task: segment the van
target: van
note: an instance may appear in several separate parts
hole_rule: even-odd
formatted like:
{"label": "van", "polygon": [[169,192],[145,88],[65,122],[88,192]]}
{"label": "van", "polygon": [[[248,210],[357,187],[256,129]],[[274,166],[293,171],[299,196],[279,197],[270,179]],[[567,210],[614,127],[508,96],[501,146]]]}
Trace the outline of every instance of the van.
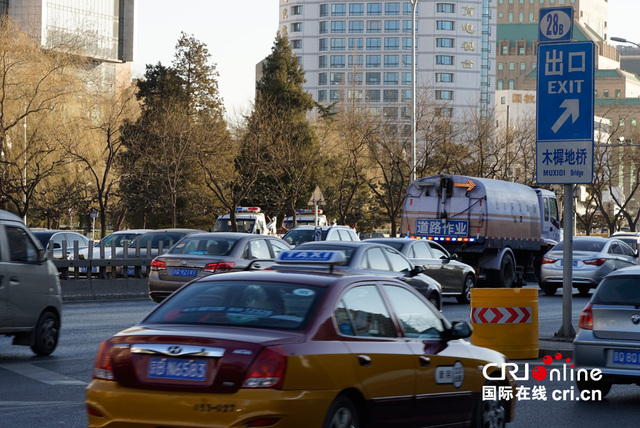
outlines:
{"label": "van", "polygon": [[57,347],[61,322],[62,302],[60,282],[57,269],[39,242],[19,217],[6,211],[0,210],[0,334],[13,337],[13,345],[30,346],[35,354],[45,356],[51,354]]}

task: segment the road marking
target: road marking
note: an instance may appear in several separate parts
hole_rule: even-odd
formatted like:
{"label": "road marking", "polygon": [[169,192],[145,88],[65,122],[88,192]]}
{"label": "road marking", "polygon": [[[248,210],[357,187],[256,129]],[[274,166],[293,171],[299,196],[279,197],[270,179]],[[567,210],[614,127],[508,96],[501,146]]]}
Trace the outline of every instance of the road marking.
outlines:
{"label": "road marking", "polygon": [[46,369],[41,368],[29,363],[14,363],[12,364],[6,364],[0,365],[0,368],[2,368],[27,377],[45,384],[52,385],[80,385],[85,386],[89,383],[74,379]]}

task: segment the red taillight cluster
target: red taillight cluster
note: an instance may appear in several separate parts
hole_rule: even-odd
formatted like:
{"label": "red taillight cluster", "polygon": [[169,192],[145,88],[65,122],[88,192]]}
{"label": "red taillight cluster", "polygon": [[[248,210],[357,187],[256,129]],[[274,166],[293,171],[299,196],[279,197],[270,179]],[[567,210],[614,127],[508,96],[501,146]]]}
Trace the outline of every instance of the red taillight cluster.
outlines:
{"label": "red taillight cluster", "polygon": [[593,330],[593,320],[592,305],[590,301],[585,307],[582,312],[579,319],[579,327],[586,330]]}
{"label": "red taillight cluster", "polygon": [[219,273],[228,272],[232,270],[232,269],[235,265],[235,263],[231,262],[220,262],[218,263],[210,263],[206,265],[203,269],[204,272],[215,273]]}
{"label": "red taillight cluster", "polygon": [[600,258],[596,259],[583,260],[582,262],[587,265],[601,266],[602,265],[606,262],[606,259]]}
{"label": "red taillight cluster", "polygon": [[280,389],[283,383],[286,366],[286,355],[284,350],[280,346],[264,348],[253,362],[243,383],[243,388],[269,388]]}
{"label": "red taillight cluster", "polygon": [[153,271],[166,270],[166,264],[164,261],[160,261],[155,259],[151,261],[151,270]]}
{"label": "red taillight cluster", "polygon": [[111,340],[105,340],[100,346],[97,353],[95,362],[93,370],[93,379],[111,380],[110,381],[114,380],[111,357],[111,352],[114,346]]}
{"label": "red taillight cluster", "polygon": [[543,257],[542,262],[542,264],[552,264],[556,262],[558,260],[548,257]]}

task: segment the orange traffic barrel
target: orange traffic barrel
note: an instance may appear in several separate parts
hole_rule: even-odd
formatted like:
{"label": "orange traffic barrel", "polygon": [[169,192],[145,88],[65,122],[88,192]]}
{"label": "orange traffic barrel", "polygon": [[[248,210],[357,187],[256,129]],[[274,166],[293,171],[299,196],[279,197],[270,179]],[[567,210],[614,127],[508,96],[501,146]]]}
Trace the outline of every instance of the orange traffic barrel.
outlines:
{"label": "orange traffic barrel", "polygon": [[510,359],[533,359],[538,357],[539,351],[538,296],[538,289],[508,288],[473,288],[471,292],[470,319],[473,330],[470,340],[472,344],[489,348],[500,352]]}

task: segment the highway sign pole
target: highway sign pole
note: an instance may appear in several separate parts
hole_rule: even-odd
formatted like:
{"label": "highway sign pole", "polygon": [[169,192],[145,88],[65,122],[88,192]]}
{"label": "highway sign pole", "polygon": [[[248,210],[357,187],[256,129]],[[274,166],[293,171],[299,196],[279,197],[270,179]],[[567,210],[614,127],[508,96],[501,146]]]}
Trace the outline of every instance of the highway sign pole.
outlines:
{"label": "highway sign pole", "polygon": [[590,184],[593,180],[594,120],[594,90],[595,50],[593,42],[572,42],[573,24],[573,7],[540,8],[539,19],[537,82],[536,143],[536,177],[539,184],[564,184],[563,291],[563,324],[555,336],[569,339],[576,336],[571,320],[573,287],[572,283],[573,259],[573,185],[578,184]]}

